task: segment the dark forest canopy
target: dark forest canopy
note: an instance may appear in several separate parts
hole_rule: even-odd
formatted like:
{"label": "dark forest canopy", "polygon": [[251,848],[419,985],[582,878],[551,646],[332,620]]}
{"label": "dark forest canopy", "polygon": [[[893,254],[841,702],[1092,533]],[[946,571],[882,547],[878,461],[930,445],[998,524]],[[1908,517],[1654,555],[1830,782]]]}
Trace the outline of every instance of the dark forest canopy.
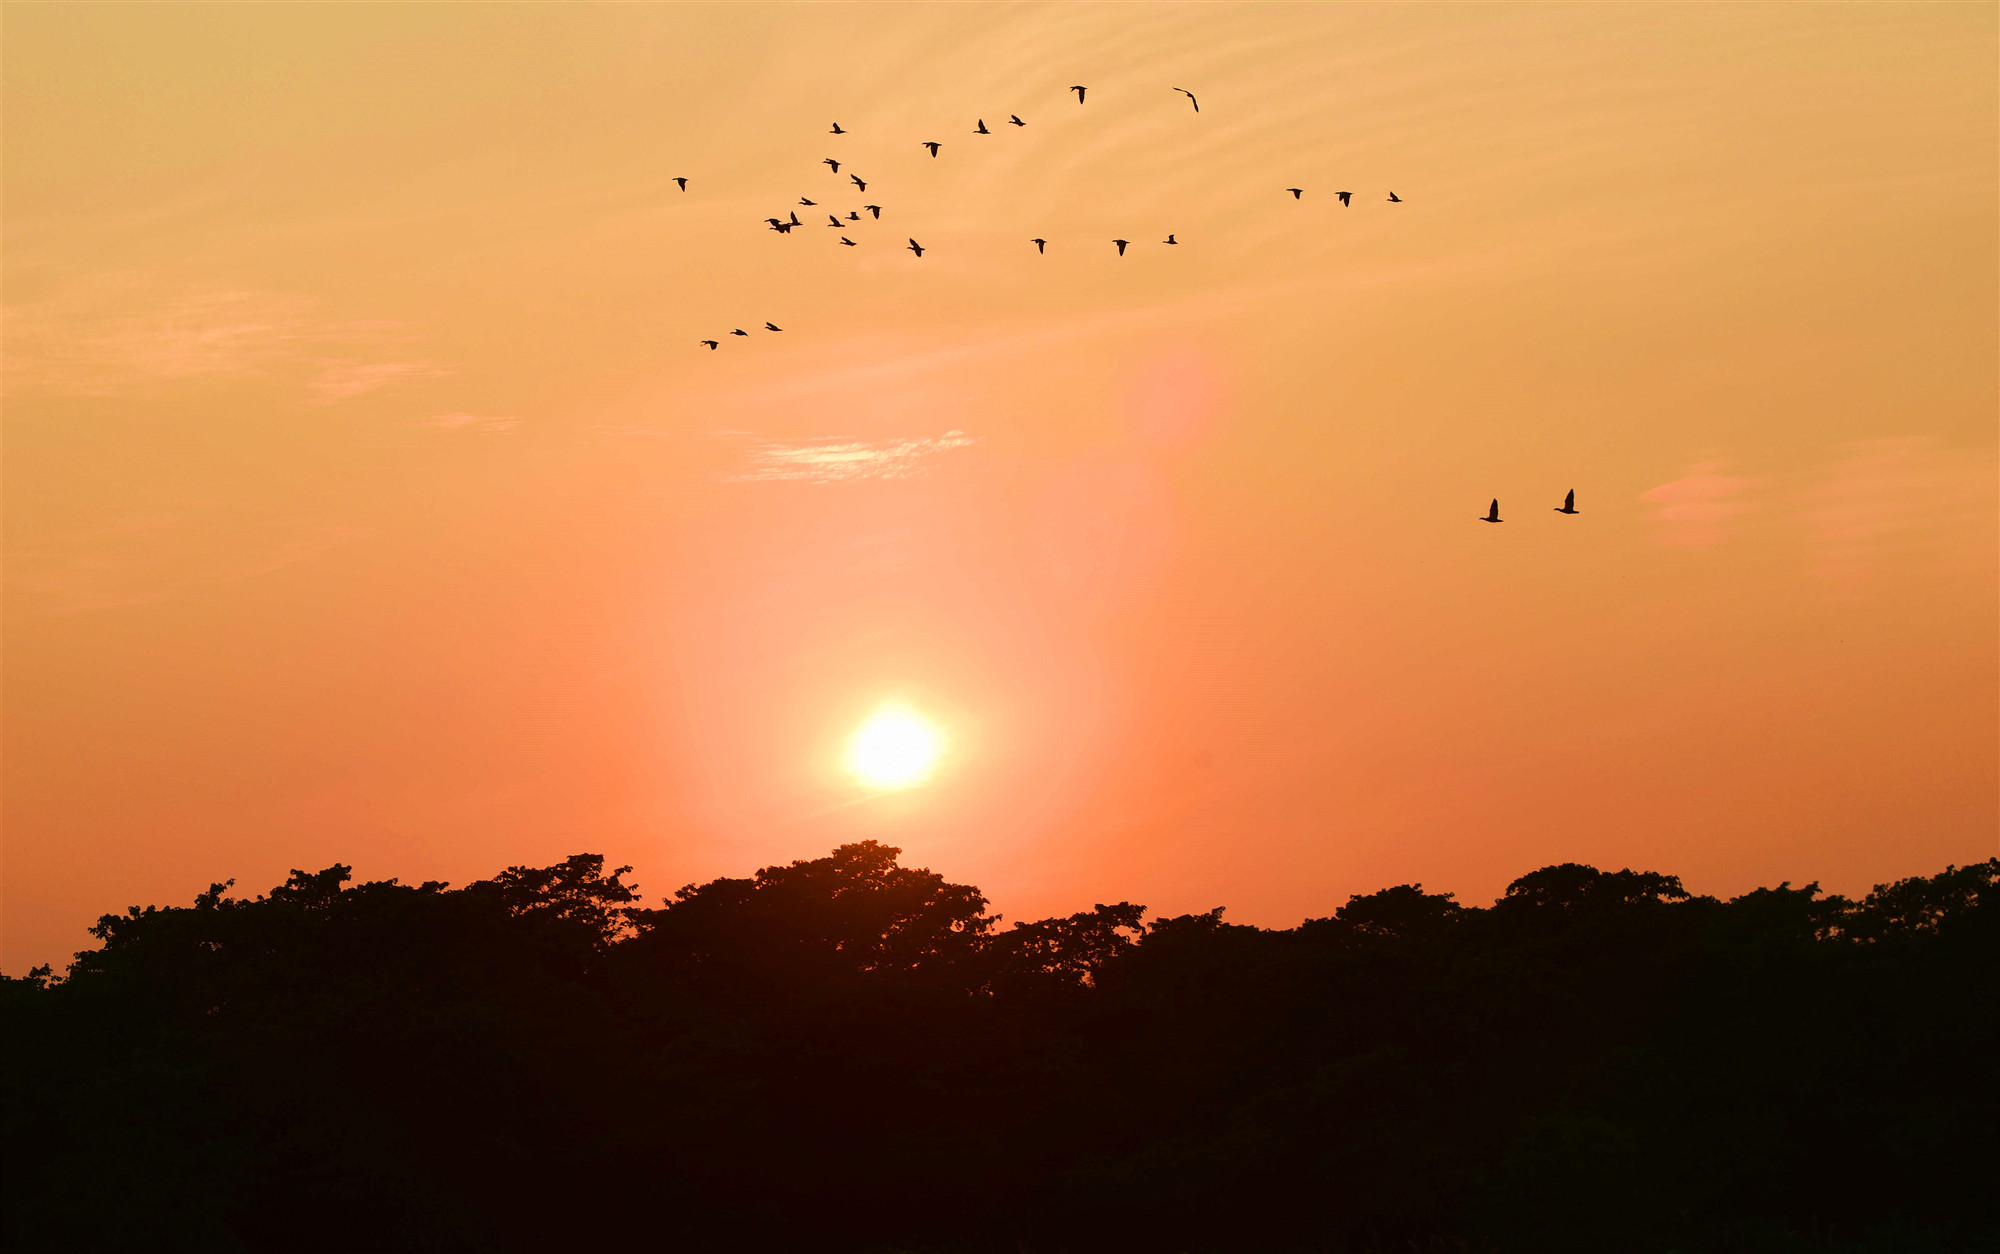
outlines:
{"label": "dark forest canopy", "polygon": [[3,984],[9,1237],[15,1247],[279,1250],[775,1249],[989,1251],[1939,1251],[1995,1248],[2000,1002],[2000,859],[1880,887],[1858,902],[1784,884],[1725,901],[1690,894],[1674,876],[1564,864],[1527,873],[1486,909],[1405,884],[1361,897],[1288,931],[1236,926],[1217,911],[1152,920],[1130,902],[1023,924],[1003,924],[978,889],[898,864],[899,850],[865,841],[820,858],[683,888],[655,908],[596,854],[466,885],[353,883],[347,866],[300,873],[255,899],[216,884],[189,905],[106,914],[63,979],[43,969]]}

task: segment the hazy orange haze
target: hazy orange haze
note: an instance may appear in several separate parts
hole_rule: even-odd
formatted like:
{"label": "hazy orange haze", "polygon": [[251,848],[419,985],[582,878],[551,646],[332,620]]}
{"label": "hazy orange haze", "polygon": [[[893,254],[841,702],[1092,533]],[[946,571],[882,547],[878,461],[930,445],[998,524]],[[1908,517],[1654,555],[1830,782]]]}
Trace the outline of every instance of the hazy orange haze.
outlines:
{"label": "hazy orange haze", "polygon": [[[98,912],[349,860],[360,877],[464,880],[589,849],[635,864],[647,893],[877,837],[1028,918],[1123,899],[1282,926],[1400,880],[1484,902],[1522,871],[1565,859],[1678,873],[1702,893],[1814,879],[1839,892],[1996,853],[1996,376],[2000,376],[2000,46],[1994,6],[13,6],[4,8],[5,968],[67,957]],[[877,795],[840,770],[851,728],[886,699],[924,711],[949,744],[929,784]],[[868,202],[882,215],[838,232],[816,214]]]}

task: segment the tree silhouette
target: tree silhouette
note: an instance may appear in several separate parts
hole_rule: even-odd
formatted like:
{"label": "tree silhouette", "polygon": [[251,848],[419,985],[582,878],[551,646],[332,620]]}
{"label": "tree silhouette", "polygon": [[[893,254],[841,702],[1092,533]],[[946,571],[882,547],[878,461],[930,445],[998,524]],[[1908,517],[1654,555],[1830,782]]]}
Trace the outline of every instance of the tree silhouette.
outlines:
{"label": "tree silhouette", "polygon": [[1002,927],[978,889],[901,863],[896,848],[864,841],[816,858],[682,888],[654,907],[595,853],[466,885],[357,883],[340,863],[243,899],[220,881],[186,905],[105,914],[68,971],[0,980],[0,1100],[11,1170],[5,1232],[16,1249],[542,1250],[598,1241],[684,1249],[1354,1251],[1951,1251],[1993,1248],[2000,1231],[1991,1064],[2000,1042],[2000,859],[1882,885],[1858,902],[1783,883],[1726,901],[1692,895],[1673,875],[1562,864],[1524,874],[1488,909],[1405,884],[1351,897],[1331,915],[1280,931],[1227,923],[1219,909],[1151,921],[1130,901]]}

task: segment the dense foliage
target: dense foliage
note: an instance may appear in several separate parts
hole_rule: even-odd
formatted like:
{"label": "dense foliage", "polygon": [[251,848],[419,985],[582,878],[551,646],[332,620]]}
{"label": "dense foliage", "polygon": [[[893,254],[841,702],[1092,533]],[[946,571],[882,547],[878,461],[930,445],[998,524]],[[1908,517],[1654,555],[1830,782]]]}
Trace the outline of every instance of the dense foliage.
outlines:
{"label": "dense foliage", "polygon": [[898,850],[866,842],[819,859],[682,889],[655,910],[594,854],[465,886],[351,883],[348,867],[301,873],[253,901],[215,885],[189,906],[106,915],[64,979],[41,970],[3,985],[8,1238],[12,1247],[264,1250],[645,1250],[1670,1251],[1991,1249],[2000,1235],[1995,1060],[2000,1058],[2000,860],[1880,887],[1859,903],[1781,884],[1727,902],[1689,895],[1675,877],[1562,864],[1527,874],[1486,910],[1408,885],[1354,898],[1332,915],[1283,932],[1227,924],[1220,911],[1151,921],[1131,903],[1003,928],[978,890],[897,863]]}

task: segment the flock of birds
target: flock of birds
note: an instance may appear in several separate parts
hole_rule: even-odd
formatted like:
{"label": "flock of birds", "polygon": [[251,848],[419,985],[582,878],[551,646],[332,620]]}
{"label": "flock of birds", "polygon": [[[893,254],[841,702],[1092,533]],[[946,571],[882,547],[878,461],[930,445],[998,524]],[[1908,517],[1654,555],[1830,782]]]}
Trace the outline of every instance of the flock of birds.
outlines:
{"label": "flock of birds", "polygon": [[[871,203],[850,208],[845,215],[829,211],[824,226],[844,232],[838,237],[838,246],[860,247],[847,233],[856,224],[881,220],[883,206]],[[786,216],[762,219],[771,231],[786,235],[807,224],[797,215],[797,207],[823,208],[817,200],[801,195],[797,206],[786,210]],[[857,194],[866,195],[869,183],[851,171],[847,177]],[[933,158],[937,158],[944,143],[935,140],[918,142]],[[1189,90],[1176,87],[1171,90],[1186,96],[1195,114],[1200,112],[1198,98]],[[927,249],[911,236],[905,248],[920,259]],[[1035,246],[1038,255],[1045,255],[1050,240],[1037,236],[1027,241]],[[844,162],[830,156],[821,162],[837,177]],[[1121,258],[1133,241],[1119,237],[1110,241]],[[1075,93],[1079,106],[1086,101],[1088,87],[1074,84],[1069,90]],[[971,133],[990,136],[994,132],[979,117]],[[714,352],[721,347],[721,338],[699,340],[699,344]],[[1343,207],[1349,207],[1353,193],[1347,190],[1334,193]],[[1028,124],[1017,114],[1010,114],[1004,124],[1022,128]],[[851,133],[835,120],[828,133],[836,136]],[[1170,232],[1162,244],[1178,247],[1177,232]],[[1285,188],[1296,200],[1303,198],[1304,188]],[[735,327],[727,335],[749,338],[750,332]],[[689,181],[685,176],[672,179],[684,193]],[[778,332],[783,329],[768,321],[763,325],[766,331]],[[1387,203],[1403,203],[1393,191],[1387,196]],[[871,216],[864,220],[863,211]]]}
{"label": "flock of birds", "polygon": [[[838,246],[857,247],[861,246],[845,232],[855,229],[852,224],[881,221],[884,206],[868,202],[849,209],[845,215],[829,210],[825,227],[840,231]],[[763,218],[770,230],[784,236],[806,225],[798,216],[796,207],[787,210],[786,216]],[[851,170],[847,177],[857,195],[867,195],[869,183]],[[918,143],[933,159],[938,158],[944,142],[927,139]],[[1575,493],[1572,489],[1555,512],[1576,515]],[[1502,523],[1497,497],[1480,521]],[[1186,96],[1195,114],[1200,112],[1199,99],[1189,90],[1177,87],[1170,90]],[[905,246],[919,260],[927,250],[912,236]],[[1110,240],[1121,258],[1133,242],[1123,237]],[[1351,207],[1353,191],[1343,190],[1333,193],[1343,208]],[[837,177],[844,163],[834,156],[821,161]],[[1035,246],[1037,255],[1045,255],[1049,240],[1040,236],[1027,241]],[[982,118],[977,118],[972,133],[981,136],[994,134]],[[1071,85],[1079,106],[1086,102],[1088,89],[1085,85]],[[1009,114],[1005,124],[1022,129],[1028,125],[1018,114]],[[721,338],[702,339],[698,343],[711,351],[720,349]],[[797,207],[823,208],[817,200],[801,195]],[[827,133],[837,136],[851,133],[835,120]],[[1302,200],[1306,190],[1297,186],[1283,189],[1296,200]],[[784,329],[767,319],[762,326],[766,332],[779,333]],[[684,194],[690,181],[685,176],[672,179]],[[750,338],[751,332],[735,327],[728,336]],[[1162,244],[1178,246],[1177,232],[1170,232]],[[1400,204],[1404,202],[1394,191],[1389,192],[1385,203]]]}

